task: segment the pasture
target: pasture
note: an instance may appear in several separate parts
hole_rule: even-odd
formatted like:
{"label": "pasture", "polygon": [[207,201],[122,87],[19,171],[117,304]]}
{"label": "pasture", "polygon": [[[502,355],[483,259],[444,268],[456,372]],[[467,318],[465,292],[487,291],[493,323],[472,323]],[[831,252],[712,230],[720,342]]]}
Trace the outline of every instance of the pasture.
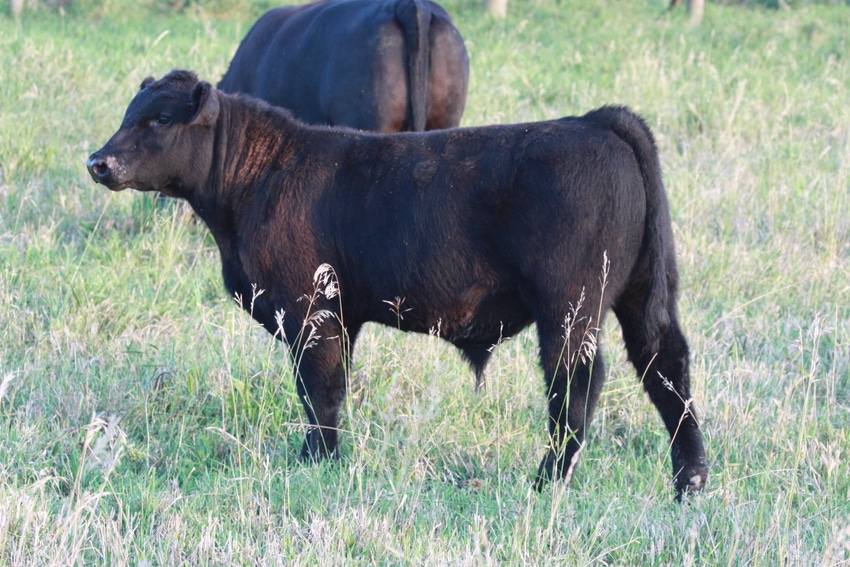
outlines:
{"label": "pasture", "polygon": [[92,182],[83,164],[115,130],[143,78],[181,66],[217,83],[246,30],[269,4],[242,0],[82,1],[68,5],[48,3],[16,20],[0,17],[0,565],[850,565],[850,56],[850,7],[794,3],[791,10],[709,3],[702,27],[691,28],[682,9],[665,15],[666,1],[512,0],[505,22],[484,17],[479,1],[443,2],[466,41],[472,71],[463,125],[522,122],[582,113],[607,103],[627,104],[646,119],[656,135],[671,206],[681,278],[680,320],[691,347],[692,381],[711,472],[706,490],[681,505],[673,501],[667,433],[626,360],[615,319],[607,321],[600,341],[608,362],[608,379],[574,479],[535,493],[530,482],[546,443],[545,402],[533,329],[497,347],[482,392],[474,393],[472,373],[453,348],[435,338],[369,326],[357,342],[342,416],[341,461],[311,466],[297,462],[305,423],[284,346],[277,343],[224,295],[216,243],[185,209],[130,192],[113,194]]}

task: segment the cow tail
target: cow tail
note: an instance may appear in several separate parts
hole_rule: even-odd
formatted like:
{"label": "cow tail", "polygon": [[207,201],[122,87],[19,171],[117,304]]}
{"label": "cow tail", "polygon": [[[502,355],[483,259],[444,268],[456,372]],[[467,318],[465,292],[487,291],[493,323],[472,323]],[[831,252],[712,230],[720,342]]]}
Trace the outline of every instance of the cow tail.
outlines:
{"label": "cow tail", "polygon": [[431,10],[427,0],[397,0],[395,12],[403,30],[408,56],[408,85],[410,116],[412,115],[413,131],[425,131],[428,80],[430,63],[429,34],[431,15]]}
{"label": "cow tail", "polygon": [[645,300],[643,326],[649,352],[658,352],[660,340],[675,315],[675,305],[670,296],[675,295],[678,282],[669,207],[663,184],[660,160],[653,135],[644,120],[625,107],[607,106],[596,111],[605,125],[630,146],[634,154],[642,176],[646,197],[645,233],[643,248],[649,271],[648,293]]}

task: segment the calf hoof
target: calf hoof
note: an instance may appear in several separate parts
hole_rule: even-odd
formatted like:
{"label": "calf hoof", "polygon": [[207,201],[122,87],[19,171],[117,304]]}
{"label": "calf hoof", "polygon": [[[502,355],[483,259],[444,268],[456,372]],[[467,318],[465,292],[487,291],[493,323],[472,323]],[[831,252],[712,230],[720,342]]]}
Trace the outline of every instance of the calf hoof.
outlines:
{"label": "calf hoof", "polygon": [[676,490],[676,500],[681,501],[683,497],[691,493],[703,491],[708,478],[708,470],[705,464],[697,464],[699,465],[688,466],[681,468],[674,477],[674,483]]}
{"label": "calf hoof", "polygon": [[546,455],[540,465],[536,475],[533,480],[533,486],[536,492],[540,492],[552,481],[555,457],[551,453]]}
{"label": "calf hoof", "polygon": [[569,484],[579,459],[583,446],[583,444],[574,449],[567,447],[572,456],[563,455],[559,458],[554,451],[548,452],[540,464],[534,483],[534,488],[539,492],[552,480],[562,479]]}
{"label": "calf hoof", "polygon": [[337,458],[337,448],[335,440],[333,442],[320,434],[319,429],[314,429],[309,431],[302,446],[299,460],[303,462],[308,462],[317,463],[328,458]]}

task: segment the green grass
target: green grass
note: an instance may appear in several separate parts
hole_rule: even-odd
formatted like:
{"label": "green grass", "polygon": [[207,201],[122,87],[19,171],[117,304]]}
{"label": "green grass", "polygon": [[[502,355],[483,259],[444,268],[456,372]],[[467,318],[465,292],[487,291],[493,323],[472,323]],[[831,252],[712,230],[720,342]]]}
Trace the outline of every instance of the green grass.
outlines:
{"label": "green grass", "polygon": [[656,133],[672,208],[682,277],[681,317],[692,349],[693,380],[712,473],[707,490],[682,506],[672,501],[667,434],[626,362],[613,320],[603,330],[610,376],[574,481],[535,494],[529,480],[545,447],[544,401],[533,332],[527,332],[497,348],[483,394],[474,394],[472,375],[453,350],[435,339],[370,326],[358,342],[344,414],[341,462],[311,466],[296,462],[305,424],[285,352],[223,293],[217,249],[205,230],[179,207],[162,207],[135,193],[112,194],[90,182],[83,163],[113,133],[142,78],[184,66],[215,83],[255,17],[270,4],[112,0],[30,12],[18,21],[0,16],[0,565],[551,565],[850,565],[850,57],[850,8],[799,4],[789,11],[709,3],[703,26],[691,29],[683,9],[663,16],[666,2],[514,0],[504,23],[483,16],[476,2],[446,2],[471,52],[472,82],[464,124],[508,123],[583,113],[604,103],[626,103],[645,116]]}

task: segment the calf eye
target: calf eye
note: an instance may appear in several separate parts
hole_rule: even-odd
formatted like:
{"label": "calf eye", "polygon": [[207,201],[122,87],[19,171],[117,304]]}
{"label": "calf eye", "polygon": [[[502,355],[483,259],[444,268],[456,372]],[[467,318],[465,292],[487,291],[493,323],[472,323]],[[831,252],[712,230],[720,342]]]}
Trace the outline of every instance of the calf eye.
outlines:
{"label": "calf eye", "polygon": [[165,114],[160,114],[154,121],[155,124],[161,126],[169,125],[171,122],[171,118],[169,115]]}

